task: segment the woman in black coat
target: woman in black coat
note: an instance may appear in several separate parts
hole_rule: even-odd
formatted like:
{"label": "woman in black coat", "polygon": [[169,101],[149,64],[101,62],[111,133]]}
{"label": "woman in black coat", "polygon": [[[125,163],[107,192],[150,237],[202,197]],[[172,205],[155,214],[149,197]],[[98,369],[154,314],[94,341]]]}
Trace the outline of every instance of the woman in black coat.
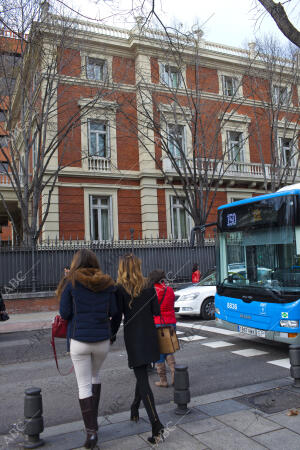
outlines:
{"label": "woman in black coat", "polygon": [[127,255],[120,259],[117,284],[117,301],[119,312],[112,320],[112,333],[114,340],[124,314],[124,337],[128,358],[129,367],[133,369],[136,379],[135,397],[131,409],[131,420],[136,421],[140,420],[138,411],[141,399],[143,402],[152,426],[152,436],[147,439],[154,444],[162,438],[164,429],[159,419],[156,409],[153,395],[148,378],[147,365],[158,360],[160,354],[158,345],[157,332],[154,322],[153,316],[159,315],[160,311],[155,289],[146,285],[146,281],[141,272],[141,261],[133,255]]}

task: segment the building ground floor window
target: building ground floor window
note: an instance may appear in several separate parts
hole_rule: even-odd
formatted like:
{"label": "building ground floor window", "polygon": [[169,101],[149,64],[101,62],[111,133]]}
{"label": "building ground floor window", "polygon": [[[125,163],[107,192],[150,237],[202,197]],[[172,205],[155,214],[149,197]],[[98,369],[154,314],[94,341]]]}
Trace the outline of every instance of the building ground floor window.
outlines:
{"label": "building ground floor window", "polygon": [[191,221],[189,216],[184,206],[186,202],[185,199],[176,197],[171,195],[170,199],[171,205],[171,214],[172,236],[175,239],[185,239],[189,238],[191,227]]}
{"label": "building ground floor window", "polygon": [[112,201],[110,196],[98,196],[90,195],[90,217],[91,235],[91,239],[99,241],[106,240],[110,240],[112,237]]}

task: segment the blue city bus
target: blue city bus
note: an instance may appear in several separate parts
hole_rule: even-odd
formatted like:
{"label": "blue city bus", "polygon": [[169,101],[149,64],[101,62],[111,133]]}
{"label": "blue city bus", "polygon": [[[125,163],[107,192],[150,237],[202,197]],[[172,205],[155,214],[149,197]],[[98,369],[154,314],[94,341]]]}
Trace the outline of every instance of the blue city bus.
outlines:
{"label": "blue city bus", "polygon": [[215,314],[217,325],[223,328],[272,340],[292,344],[300,344],[300,330],[299,326],[300,314],[300,183],[288,187],[284,187],[275,193],[251,198],[224,205],[218,208],[217,237],[217,284],[215,300]]}

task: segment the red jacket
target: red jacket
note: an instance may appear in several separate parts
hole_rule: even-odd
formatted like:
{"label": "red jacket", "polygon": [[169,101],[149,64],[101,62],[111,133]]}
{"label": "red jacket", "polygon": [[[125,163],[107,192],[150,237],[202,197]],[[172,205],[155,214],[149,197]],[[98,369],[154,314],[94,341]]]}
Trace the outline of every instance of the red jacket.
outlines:
{"label": "red jacket", "polygon": [[192,283],[198,283],[200,280],[201,276],[201,272],[198,270],[197,270],[193,272],[192,275]]}
{"label": "red jacket", "polygon": [[159,305],[161,302],[166,288],[167,289],[161,307],[160,306],[162,320],[160,316],[155,316],[154,318],[156,326],[157,325],[172,324],[176,324],[176,320],[174,308],[175,295],[173,289],[170,287],[166,287],[164,283],[159,284],[155,284],[155,287],[158,299]]}

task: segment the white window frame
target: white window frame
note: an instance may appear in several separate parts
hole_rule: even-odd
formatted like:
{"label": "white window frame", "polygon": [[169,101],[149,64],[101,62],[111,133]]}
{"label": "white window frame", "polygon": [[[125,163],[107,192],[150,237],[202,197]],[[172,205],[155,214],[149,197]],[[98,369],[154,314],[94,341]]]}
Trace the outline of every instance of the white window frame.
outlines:
{"label": "white window frame", "polygon": [[[160,78],[160,82],[164,85],[165,85],[172,89],[179,89],[183,87],[183,85],[185,73],[182,73],[182,70],[174,64],[170,63],[159,63]],[[178,85],[176,86],[172,86],[172,79],[170,75],[173,73],[177,73],[178,77]],[[167,67],[170,70],[166,70]]]}
{"label": "white window frame", "polygon": [[[110,147],[110,129],[109,122],[106,120],[102,120],[90,119],[89,117],[88,122],[88,156],[91,157],[103,159],[110,159],[111,152]],[[91,147],[91,133],[97,134],[96,135],[96,149],[98,149],[98,146],[99,136],[105,135],[105,148],[106,152],[105,156],[97,155],[98,154],[93,155],[90,153]],[[104,130],[106,131],[91,131],[90,126],[91,122],[94,123],[105,124],[106,129]]]}
{"label": "white window frame", "polygon": [[[84,79],[85,84],[96,85],[100,83],[108,83],[112,78],[112,62],[113,58],[111,54],[106,54],[104,48],[101,48],[101,53],[92,51],[87,51],[83,50],[80,52],[81,60],[81,78]],[[104,80],[100,80],[89,78],[87,74],[87,66],[88,58],[101,61],[99,60],[105,61],[105,75]]]}
{"label": "white window frame", "polygon": [[33,140],[32,145],[32,162],[33,168],[34,170],[37,163],[38,153],[37,145],[37,141],[38,135],[36,135]]}
{"label": "white window frame", "polygon": [[[108,220],[109,232],[109,236],[107,240],[111,240],[113,236],[113,228],[112,205],[112,197],[109,195],[90,195],[89,197],[90,209],[90,232],[91,240],[92,240],[96,241],[96,240],[93,235],[94,229],[94,217],[92,211],[96,209],[98,211],[98,233],[100,237],[97,241],[103,241],[105,240],[100,235],[102,232],[102,214],[99,214],[101,210],[108,210]],[[104,198],[108,199],[108,205],[101,205],[101,203],[95,207],[93,204],[93,198],[101,199],[105,199]]]}
{"label": "white window frame", "polygon": [[221,126],[221,132],[222,142],[223,154],[225,154],[225,161],[231,161],[229,158],[227,132],[230,131],[240,132],[243,133],[244,143],[243,141],[244,153],[244,159],[243,163],[250,163],[249,135],[248,124],[250,124],[251,120],[248,116],[236,114],[227,113],[223,116],[223,120]]}
{"label": "white window frame", "polygon": [[[87,56],[86,59],[86,77],[88,80],[97,81],[102,81],[102,82],[107,80],[108,73],[107,66],[107,61],[104,59]],[[99,71],[99,77],[97,77],[97,73],[95,71],[95,66],[101,67],[101,75]]]}
{"label": "white window frame", "polygon": [[[242,131],[238,130],[227,130],[226,132],[227,136],[226,137],[227,141],[228,155],[228,160],[231,161],[238,163],[244,163],[245,161],[245,144],[244,135]],[[236,144],[241,145],[240,149],[238,153],[239,158],[238,159],[233,157],[234,146]],[[230,137],[231,133],[237,133],[241,139],[238,141],[231,140]],[[230,145],[233,143],[234,145]]]}
{"label": "white window frame", "polygon": [[102,185],[91,183],[88,187],[84,187],[84,213],[85,235],[86,240],[90,241],[92,240],[91,231],[91,221],[90,198],[91,196],[98,197],[111,197],[111,239],[117,240],[119,235],[118,212],[118,186],[112,186]]}
{"label": "white window frame", "polygon": [[[116,124],[116,116],[117,104],[114,102],[102,102],[96,103],[93,109],[89,111],[86,118],[81,124],[81,150],[83,159],[82,162],[82,169],[90,173],[89,166],[89,135],[88,124],[89,120],[94,121],[106,121],[108,126],[109,134],[108,142],[109,148],[109,155],[107,158],[101,157],[90,157],[109,162],[110,168],[110,173],[117,169],[117,147]],[[84,108],[87,103],[88,105],[91,99],[81,99],[78,103],[81,108]]]}
{"label": "white window frame", "polygon": [[252,198],[252,194],[248,192],[244,193],[239,191],[240,192],[233,191],[229,191],[231,192],[227,192],[227,203],[231,203],[234,201],[244,200],[245,199]]}
{"label": "white window frame", "polygon": [[[278,83],[274,83],[272,86],[272,99],[274,104],[278,106],[280,106],[287,107],[291,101],[291,96],[292,94],[290,86],[285,84]],[[286,90],[284,98],[282,96],[281,90]]]}
{"label": "white window frame", "polygon": [[[171,145],[171,131],[172,127],[181,127],[182,129],[181,140],[182,138],[182,150],[185,155],[187,154],[187,151],[186,126],[182,124],[178,124],[168,123],[167,128],[168,152],[172,153],[173,157],[180,160],[182,159],[182,154],[180,150],[176,149],[176,142],[173,141],[173,145],[176,150],[174,155],[169,146]],[[178,152],[178,157],[176,156],[176,152]]]}
{"label": "white window frame", "polygon": [[[279,137],[279,143],[280,153],[284,167],[287,167],[292,169],[296,168],[296,163],[297,147],[295,143],[293,138],[288,136],[284,136],[286,137]],[[286,155],[286,151],[288,150],[292,152],[292,157],[287,162]],[[292,145],[288,147],[283,145],[283,140],[289,140],[291,144]]]}
{"label": "white window frame", "polygon": [[[182,237],[182,233],[180,227],[180,218],[179,211],[185,208],[179,203],[176,202],[180,202],[180,199],[174,195],[170,195],[169,198],[170,211],[169,209],[171,228],[171,234],[173,239],[180,240],[185,239],[189,239],[190,232],[192,227],[191,218],[189,214],[185,211],[187,236],[186,237]],[[176,208],[176,216],[178,232],[178,237],[175,237],[175,231],[174,218],[173,209]],[[186,201],[183,196],[179,198],[181,198]],[[174,202],[175,200],[176,204],[174,206]]]}
{"label": "white window frame", "polygon": [[[222,87],[224,95],[230,97],[235,97],[238,91],[238,87],[239,81],[237,77],[235,77],[227,75],[222,75],[222,82],[223,86]],[[231,93],[229,93],[229,88],[228,90],[227,83],[228,79],[232,81],[232,86],[233,92]]]}
{"label": "white window frame", "polygon": [[[243,87],[242,80],[243,82],[242,75],[241,75],[231,72],[218,71],[219,89],[219,95],[222,96],[229,98],[239,98],[243,97]],[[225,77],[231,78],[235,80],[236,85],[236,89],[233,95],[233,96],[228,95],[225,90]]]}

